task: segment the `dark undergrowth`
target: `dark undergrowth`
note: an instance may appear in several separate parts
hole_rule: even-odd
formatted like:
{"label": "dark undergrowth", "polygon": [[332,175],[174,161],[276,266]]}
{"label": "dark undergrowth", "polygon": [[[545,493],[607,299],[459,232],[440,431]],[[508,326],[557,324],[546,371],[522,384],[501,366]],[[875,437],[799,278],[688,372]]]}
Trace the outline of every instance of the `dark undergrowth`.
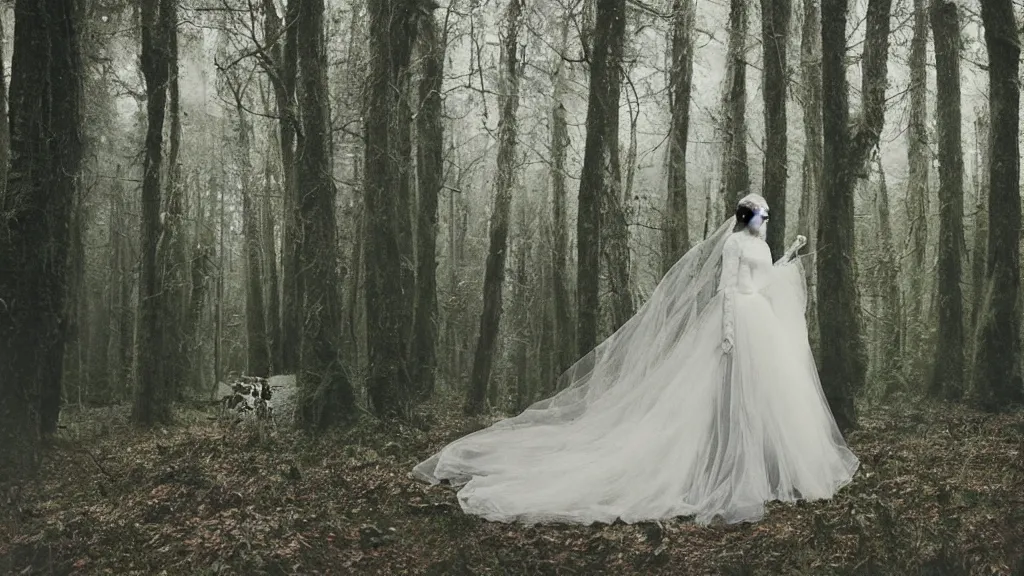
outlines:
{"label": "dark undergrowth", "polygon": [[[758,574],[899,575],[1024,574],[1024,414],[987,415],[956,406],[907,403],[868,410],[849,442],[863,463],[853,483],[831,501],[770,506],[762,523],[702,528],[680,519],[662,524],[530,527],[490,523],[462,514],[451,489],[427,487],[407,478],[412,466],[445,443],[484,424],[477,420],[453,417],[428,419],[420,428],[365,419],[350,429],[313,440],[287,430],[224,424],[201,412],[182,412],[179,427],[140,433],[129,427],[126,409],[89,410],[65,415],[66,428],[48,449],[40,478],[3,495],[0,529],[0,573],[23,574],[564,574]],[[436,405],[431,413],[457,414],[455,405]]]}

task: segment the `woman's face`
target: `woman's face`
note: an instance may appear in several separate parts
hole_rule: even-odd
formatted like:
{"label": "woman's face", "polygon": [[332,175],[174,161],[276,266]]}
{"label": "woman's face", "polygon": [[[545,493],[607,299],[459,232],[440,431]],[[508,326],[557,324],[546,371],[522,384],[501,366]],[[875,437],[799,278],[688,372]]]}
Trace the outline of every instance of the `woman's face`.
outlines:
{"label": "woman's face", "polygon": [[752,231],[756,232],[760,231],[762,227],[769,219],[769,211],[765,208],[761,206],[754,208],[754,215],[749,222],[748,226]]}

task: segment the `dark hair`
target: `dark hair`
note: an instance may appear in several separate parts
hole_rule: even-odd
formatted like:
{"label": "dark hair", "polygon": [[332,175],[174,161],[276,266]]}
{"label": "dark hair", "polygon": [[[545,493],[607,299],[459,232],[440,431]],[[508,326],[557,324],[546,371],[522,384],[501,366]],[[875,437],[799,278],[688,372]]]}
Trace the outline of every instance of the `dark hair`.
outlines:
{"label": "dark hair", "polygon": [[744,205],[739,205],[736,210],[736,214],[735,215],[738,226],[746,226],[751,220],[755,214],[754,210],[750,206]]}

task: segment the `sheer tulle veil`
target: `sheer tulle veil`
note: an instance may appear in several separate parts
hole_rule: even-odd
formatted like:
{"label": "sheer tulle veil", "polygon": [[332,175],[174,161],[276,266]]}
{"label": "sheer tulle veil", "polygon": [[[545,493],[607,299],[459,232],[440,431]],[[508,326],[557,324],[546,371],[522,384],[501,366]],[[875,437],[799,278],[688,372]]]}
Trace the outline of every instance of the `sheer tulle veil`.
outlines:
{"label": "sheer tulle veil", "polygon": [[[602,428],[608,429],[640,411],[649,409],[645,402],[616,402],[616,399],[646,397],[656,403],[654,396],[629,394],[634,386],[644,385],[648,372],[657,368],[662,360],[677,346],[715,297],[720,274],[723,247],[736,222],[730,217],[711,235],[687,252],[666,274],[641,309],[612,335],[580,359],[559,378],[557,394],[533,404],[517,416],[503,420],[486,429],[464,437],[415,467],[412,476],[431,483],[446,479],[454,485],[464,484],[471,479],[474,459],[487,459],[472,446],[492,445],[503,436],[514,444],[526,429],[554,427],[571,422],[589,411],[601,410]],[[446,450],[457,450],[459,465],[448,468],[440,461]],[[519,444],[508,448],[514,452],[529,449]]]}

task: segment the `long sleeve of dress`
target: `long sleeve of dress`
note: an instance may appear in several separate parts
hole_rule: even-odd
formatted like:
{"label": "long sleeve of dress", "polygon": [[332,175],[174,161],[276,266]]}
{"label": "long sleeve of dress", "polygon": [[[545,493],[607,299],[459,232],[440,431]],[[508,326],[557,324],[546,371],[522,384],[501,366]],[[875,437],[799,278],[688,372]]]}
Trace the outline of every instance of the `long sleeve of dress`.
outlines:
{"label": "long sleeve of dress", "polygon": [[718,290],[723,293],[723,344],[727,352],[731,350],[734,333],[734,295],[737,284],[740,261],[740,246],[737,238],[733,237],[727,240],[723,247],[721,276]]}

